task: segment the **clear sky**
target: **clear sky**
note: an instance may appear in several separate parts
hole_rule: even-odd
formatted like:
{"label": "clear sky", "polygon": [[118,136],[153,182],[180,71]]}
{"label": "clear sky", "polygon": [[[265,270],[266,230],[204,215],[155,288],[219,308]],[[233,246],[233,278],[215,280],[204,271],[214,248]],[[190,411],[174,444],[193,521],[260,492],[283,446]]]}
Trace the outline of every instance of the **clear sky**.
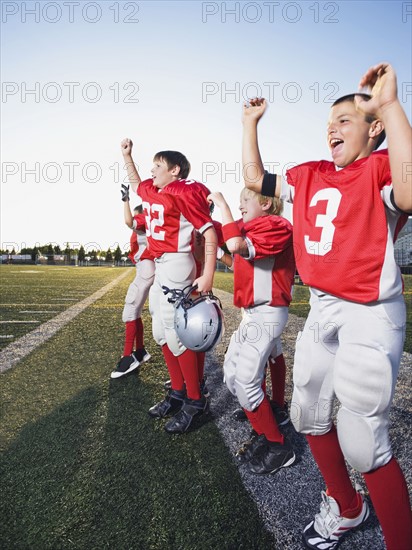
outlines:
{"label": "clear sky", "polygon": [[412,2],[384,1],[217,2],[101,1],[2,1],[2,110],[1,248],[30,246],[51,242],[89,248],[128,247],[129,230],[124,226],[119,188],[125,176],[119,144],[124,136],[134,141],[134,157],[142,177],[149,177],[154,153],[163,149],[181,150],[192,163],[191,177],[204,182],[212,190],[221,190],[236,211],[241,187],[241,104],[248,97],[264,95],[270,106],[260,125],[261,153],[270,170],[283,171],[288,164],[329,157],[325,139],[326,122],[331,100],[356,90],[359,79],[368,67],[380,61],[389,61],[398,73],[399,96],[410,118],[412,102],[411,48]]}

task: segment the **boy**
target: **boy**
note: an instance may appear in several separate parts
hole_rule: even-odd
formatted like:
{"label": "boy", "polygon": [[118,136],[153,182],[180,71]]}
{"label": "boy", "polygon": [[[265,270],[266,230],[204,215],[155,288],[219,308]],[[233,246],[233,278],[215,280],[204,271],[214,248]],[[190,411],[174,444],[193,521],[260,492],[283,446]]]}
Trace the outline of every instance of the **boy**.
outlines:
{"label": "boy", "polygon": [[[342,535],[363,523],[369,515],[368,504],[352,486],[344,460],[363,475],[389,550],[408,550],[412,544],[412,522],[408,490],[402,471],[392,454],[388,433],[388,417],[403,347],[405,324],[405,310],[400,272],[394,261],[393,242],[412,209],[412,183],[409,170],[412,163],[412,141],[410,125],[397,97],[396,76],[390,64],[382,63],[369,69],[360,81],[360,87],[371,86],[371,95],[352,94],[336,101],[332,107],[326,134],[334,162],[309,162],[287,171],[287,182],[274,175],[264,174],[257,143],[257,123],[265,109],[265,101],[257,100],[244,110],[243,162],[257,167],[257,179],[247,179],[246,186],[268,195],[284,196],[294,203],[294,241],[298,271],[304,282],[311,286],[311,309],[304,329],[297,342],[294,367],[293,422],[297,430],[305,434],[311,450],[326,483],[319,514],[304,529],[303,536],[306,546],[313,549],[336,548]],[[335,396],[341,402],[336,429],[332,423],[332,412]],[[386,131],[388,151],[374,151],[383,141]]]}
{"label": "boy", "polygon": [[[168,433],[183,434],[194,424],[194,420],[208,412],[208,401],[201,391],[198,373],[198,353],[185,348],[178,338],[174,326],[174,307],[168,300],[168,296],[164,294],[164,287],[171,289],[181,289],[196,283],[198,292],[206,292],[212,289],[216,255],[216,234],[211,220],[207,198],[209,191],[202,183],[187,179],[190,171],[190,164],[184,155],[175,151],[163,151],[156,154],[153,160],[152,177],[142,182],[132,159],[132,140],[126,139],[120,143],[132,188],[142,198],[146,224],[146,232],[149,248],[156,261],[155,280],[149,295],[149,307],[152,318],[152,328],[155,341],[161,346],[171,381],[171,388],[167,393],[166,398],[149,409],[149,415],[155,418],[163,418],[174,415],[172,419],[164,426]],[[195,280],[195,263],[192,251],[192,235],[194,228],[204,236],[206,253],[203,274]]]}
{"label": "boy", "polygon": [[123,354],[115,369],[111,374],[111,378],[119,378],[132,372],[142,363],[148,361],[151,357],[144,347],[144,329],[141,317],[142,310],[147,298],[154,279],[154,259],[146,247],[146,238],[144,232],[144,219],[142,215],[142,208],[139,204],[133,211],[136,216],[134,221],[130,207],[128,186],[122,185],[122,198],[124,206],[124,217],[126,225],[133,230],[130,240],[130,251],[129,258],[136,266],[136,272],[135,277],[128,289],[123,310],[122,319],[125,324],[125,337]]}
{"label": "boy", "polygon": [[290,465],[295,461],[295,455],[280,432],[272,411],[269,400],[262,388],[266,363],[276,341],[280,336],[287,321],[291,292],[295,270],[291,224],[284,218],[278,216],[280,200],[263,196],[243,188],[240,199],[241,220],[235,222],[229,207],[221,193],[213,193],[208,197],[221,210],[224,236],[228,250],[234,254],[234,306],[244,308],[244,316],[238,328],[231,338],[223,366],[225,382],[232,394],[236,395],[256,435],[237,454],[237,460],[246,466],[249,472],[256,474],[270,474]]}

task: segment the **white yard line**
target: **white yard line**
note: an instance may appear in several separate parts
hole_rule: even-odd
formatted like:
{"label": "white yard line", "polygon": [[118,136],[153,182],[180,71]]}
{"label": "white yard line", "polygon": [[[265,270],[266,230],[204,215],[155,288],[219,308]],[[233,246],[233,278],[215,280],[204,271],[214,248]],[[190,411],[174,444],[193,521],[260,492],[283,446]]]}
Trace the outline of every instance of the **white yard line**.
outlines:
{"label": "white yard line", "polygon": [[85,309],[103,296],[115,286],[131,272],[126,271],[118,277],[88,297],[70,307],[58,315],[42,324],[32,331],[10,344],[0,352],[0,374],[16,365],[22,359],[28,355],[39,346],[44,343],[78,315]]}
{"label": "white yard line", "polygon": [[19,312],[21,314],[36,314],[53,313],[59,313],[59,311],[55,310],[24,310]]}

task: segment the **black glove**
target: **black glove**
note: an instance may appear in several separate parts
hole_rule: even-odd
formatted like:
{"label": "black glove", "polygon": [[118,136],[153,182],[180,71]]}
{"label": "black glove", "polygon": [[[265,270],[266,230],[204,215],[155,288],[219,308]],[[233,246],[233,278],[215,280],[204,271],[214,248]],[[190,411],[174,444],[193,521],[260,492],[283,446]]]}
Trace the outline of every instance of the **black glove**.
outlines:
{"label": "black glove", "polygon": [[122,198],[121,196],[123,202],[129,201],[129,185],[122,184],[121,187],[121,192]]}

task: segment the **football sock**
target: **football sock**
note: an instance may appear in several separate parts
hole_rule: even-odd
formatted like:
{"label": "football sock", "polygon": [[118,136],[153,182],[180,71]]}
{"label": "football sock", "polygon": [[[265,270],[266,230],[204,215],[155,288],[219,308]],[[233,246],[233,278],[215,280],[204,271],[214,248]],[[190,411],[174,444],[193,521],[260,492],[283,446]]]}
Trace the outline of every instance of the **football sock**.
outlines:
{"label": "football sock", "polygon": [[202,382],[204,375],[205,356],[205,352],[197,352],[197,362],[198,374],[199,382]]}
{"label": "football sock", "polygon": [[286,366],[283,354],[279,354],[274,361],[270,356],[269,360],[269,364],[271,377],[272,389],[272,400],[276,402],[282,409],[285,405],[285,394],[286,372]]}
{"label": "football sock", "polygon": [[[345,512],[350,513],[357,508],[358,498],[357,493],[352,485],[346,466],[345,461],[338,439],[336,427],[333,425],[330,431],[326,434],[314,436],[312,435],[305,435],[314,458],[325,481],[327,488],[327,494],[335,499],[339,506],[342,516],[346,517]],[[352,517],[356,517],[358,512]]]}
{"label": "football sock", "polygon": [[187,397],[190,399],[194,399],[196,400],[201,399],[200,385],[199,381],[197,364],[197,358],[198,352],[187,349],[182,354],[178,356],[179,365],[186,385]]}
{"label": "football sock", "polygon": [[143,349],[144,347],[144,330],[143,323],[141,317],[140,317],[135,321],[136,329],[135,341],[136,345],[136,350]]}
{"label": "football sock", "polygon": [[247,416],[253,428],[259,435],[264,434],[268,441],[283,443],[284,439],[282,434],[280,432],[273,414],[269,400],[266,395],[263,400],[255,410],[251,411],[244,409]]}
{"label": "football sock", "polygon": [[412,548],[412,518],[411,509],[407,485],[402,470],[394,457],[387,464],[371,472],[363,474],[373,505],[383,531],[387,550],[406,550]]}
{"label": "football sock", "polygon": [[125,325],[125,335],[123,355],[128,356],[132,354],[136,333],[136,324],[135,320],[124,323],[126,324]]}
{"label": "football sock", "polygon": [[171,381],[171,385],[172,389],[177,390],[183,390],[184,386],[184,381],[179,362],[178,357],[174,356],[174,355],[165,343],[162,347],[163,354],[170,377]]}

